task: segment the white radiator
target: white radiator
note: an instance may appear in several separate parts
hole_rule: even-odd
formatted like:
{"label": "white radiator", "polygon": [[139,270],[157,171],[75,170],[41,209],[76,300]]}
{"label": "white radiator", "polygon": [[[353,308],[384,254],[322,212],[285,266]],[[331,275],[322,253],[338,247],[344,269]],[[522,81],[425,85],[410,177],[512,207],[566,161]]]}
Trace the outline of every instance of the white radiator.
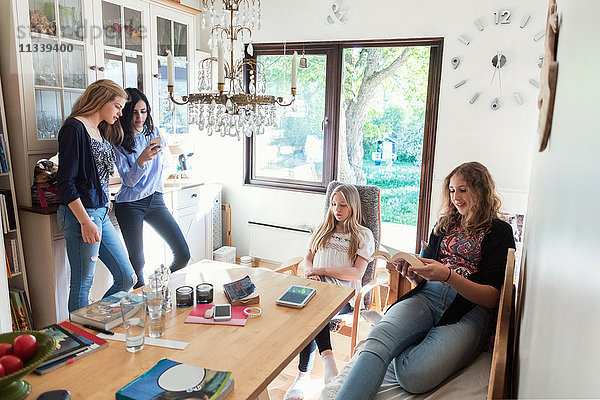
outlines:
{"label": "white radiator", "polygon": [[305,228],[295,228],[257,222],[248,221],[249,233],[249,255],[254,258],[270,262],[279,263],[293,257],[302,256],[306,255],[307,246],[311,231]]}

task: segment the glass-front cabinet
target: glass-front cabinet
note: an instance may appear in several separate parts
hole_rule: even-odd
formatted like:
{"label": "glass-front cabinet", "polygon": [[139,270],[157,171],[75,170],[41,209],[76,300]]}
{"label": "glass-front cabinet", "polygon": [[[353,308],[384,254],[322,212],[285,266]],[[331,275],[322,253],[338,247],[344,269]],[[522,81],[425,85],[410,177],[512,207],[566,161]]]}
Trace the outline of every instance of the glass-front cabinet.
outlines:
{"label": "glass-front cabinet", "polygon": [[29,131],[28,143],[31,150],[45,150],[54,148],[59,130],[64,120],[70,113],[73,104],[85,89],[88,82],[86,59],[91,51],[89,44],[85,39],[83,19],[84,13],[91,11],[90,4],[82,0],[28,0],[29,27],[28,33],[24,26],[19,26],[18,34],[25,36],[17,45],[25,66],[31,66],[33,81],[28,83],[33,85],[32,90],[34,96],[35,118],[35,128]]}
{"label": "glass-front cabinet", "polygon": [[59,128],[71,112],[73,104],[89,84],[97,79],[108,78],[125,87],[135,87],[145,92],[154,105],[156,124],[165,134],[179,136],[188,133],[187,107],[174,107],[168,99],[166,57],[168,48],[175,56],[175,94],[179,97],[188,93],[193,49],[190,39],[194,37],[192,16],[140,0],[29,0],[17,3],[19,8],[28,7],[27,13],[29,17],[29,27],[27,31],[19,26],[19,32],[27,37],[19,41],[19,50],[25,66],[31,66],[32,82],[24,82],[24,86],[30,88],[25,91],[33,94],[31,107],[36,110],[35,117],[28,125],[28,148],[33,151],[56,151]]}
{"label": "glass-front cabinet", "polygon": [[118,2],[102,0],[96,4],[96,14],[101,15],[100,26],[103,34],[95,36],[96,54],[101,57],[103,66],[103,78],[110,79],[125,88],[134,87],[146,93],[151,86],[151,68],[148,62],[150,51],[149,28],[149,5],[143,1],[130,0]]}
{"label": "glass-front cabinet", "polygon": [[193,18],[161,8],[154,11],[152,18],[154,29],[152,34],[156,36],[152,50],[153,58],[153,67],[157,68],[155,76],[154,97],[154,118],[158,128],[171,137],[171,142],[177,142],[187,135],[189,127],[188,120],[188,107],[175,106],[169,99],[167,88],[167,49],[174,55],[174,94],[176,99],[180,100],[182,96],[187,95],[194,85],[189,84],[192,80],[192,60],[194,52],[190,42],[195,36],[193,30]]}
{"label": "glass-front cabinet", "polygon": [[31,185],[36,161],[53,156],[58,150],[58,133],[64,121],[70,114],[74,104],[88,85],[98,79],[108,78],[125,87],[136,87],[145,93],[153,106],[153,117],[164,134],[178,136],[186,134],[188,130],[187,107],[172,107],[167,95],[166,50],[171,50],[175,58],[175,93],[179,97],[188,93],[194,50],[194,9],[173,2],[173,7],[160,5],[153,1],[139,0],[6,0],[1,3],[6,6],[5,14],[13,16],[12,23],[0,24],[0,63],[7,91],[12,94],[10,108],[10,126],[23,135],[12,147],[18,181],[24,183],[17,188],[19,205],[31,205]]}

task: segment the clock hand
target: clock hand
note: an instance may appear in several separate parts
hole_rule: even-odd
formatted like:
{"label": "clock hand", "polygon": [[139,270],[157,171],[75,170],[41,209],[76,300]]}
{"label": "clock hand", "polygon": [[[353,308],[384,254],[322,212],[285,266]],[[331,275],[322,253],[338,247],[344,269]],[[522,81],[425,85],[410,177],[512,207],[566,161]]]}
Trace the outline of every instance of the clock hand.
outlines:
{"label": "clock hand", "polygon": [[494,66],[495,67],[493,76],[492,77],[490,84],[493,84],[494,79],[497,71],[499,70],[498,65],[499,65],[499,61],[498,52],[497,53],[497,60],[498,60]]}
{"label": "clock hand", "polygon": [[498,74],[499,88],[500,96],[502,96],[502,92],[501,75],[501,68],[502,66],[501,61],[502,54],[500,51],[498,54]]}

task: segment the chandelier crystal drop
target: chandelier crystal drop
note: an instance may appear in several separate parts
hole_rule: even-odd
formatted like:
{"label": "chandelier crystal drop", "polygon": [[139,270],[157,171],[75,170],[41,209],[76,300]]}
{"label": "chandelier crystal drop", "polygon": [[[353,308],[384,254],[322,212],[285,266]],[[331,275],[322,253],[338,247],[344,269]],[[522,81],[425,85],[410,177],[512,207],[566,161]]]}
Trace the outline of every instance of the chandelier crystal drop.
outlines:
{"label": "chandelier crystal drop", "polygon": [[[198,76],[198,93],[183,96],[181,101],[175,100],[173,94],[174,76],[173,57],[169,50],[167,60],[168,81],[167,85],[171,102],[180,105],[188,104],[190,122],[195,124],[209,135],[232,136],[240,139],[243,134],[248,137],[264,133],[267,126],[273,126],[276,121],[276,106],[289,106],[295,101],[296,91],[297,53],[292,56],[291,87],[291,98],[286,101],[281,97],[265,94],[267,85],[265,77],[256,58],[244,58],[245,53],[253,57],[252,31],[260,29],[260,0],[202,0],[203,12],[201,27],[208,27],[209,31],[208,46],[217,57],[210,57],[200,61]],[[218,91],[214,91],[212,68],[216,65],[218,74],[217,85]]]}

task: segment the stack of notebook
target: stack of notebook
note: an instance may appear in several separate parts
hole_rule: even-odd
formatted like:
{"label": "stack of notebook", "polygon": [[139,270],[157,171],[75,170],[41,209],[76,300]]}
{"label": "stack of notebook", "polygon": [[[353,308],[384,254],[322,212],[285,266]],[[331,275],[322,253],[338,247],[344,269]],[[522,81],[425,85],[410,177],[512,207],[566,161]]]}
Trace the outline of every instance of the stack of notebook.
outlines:
{"label": "stack of notebook", "polygon": [[57,344],[54,353],[40,366],[34,371],[39,374],[44,374],[51,371],[73,362],[78,359],[105,347],[109,345],[107,341],[67,321],[63,321],[58,324],[53,324],[41,330],[55,338]]}

